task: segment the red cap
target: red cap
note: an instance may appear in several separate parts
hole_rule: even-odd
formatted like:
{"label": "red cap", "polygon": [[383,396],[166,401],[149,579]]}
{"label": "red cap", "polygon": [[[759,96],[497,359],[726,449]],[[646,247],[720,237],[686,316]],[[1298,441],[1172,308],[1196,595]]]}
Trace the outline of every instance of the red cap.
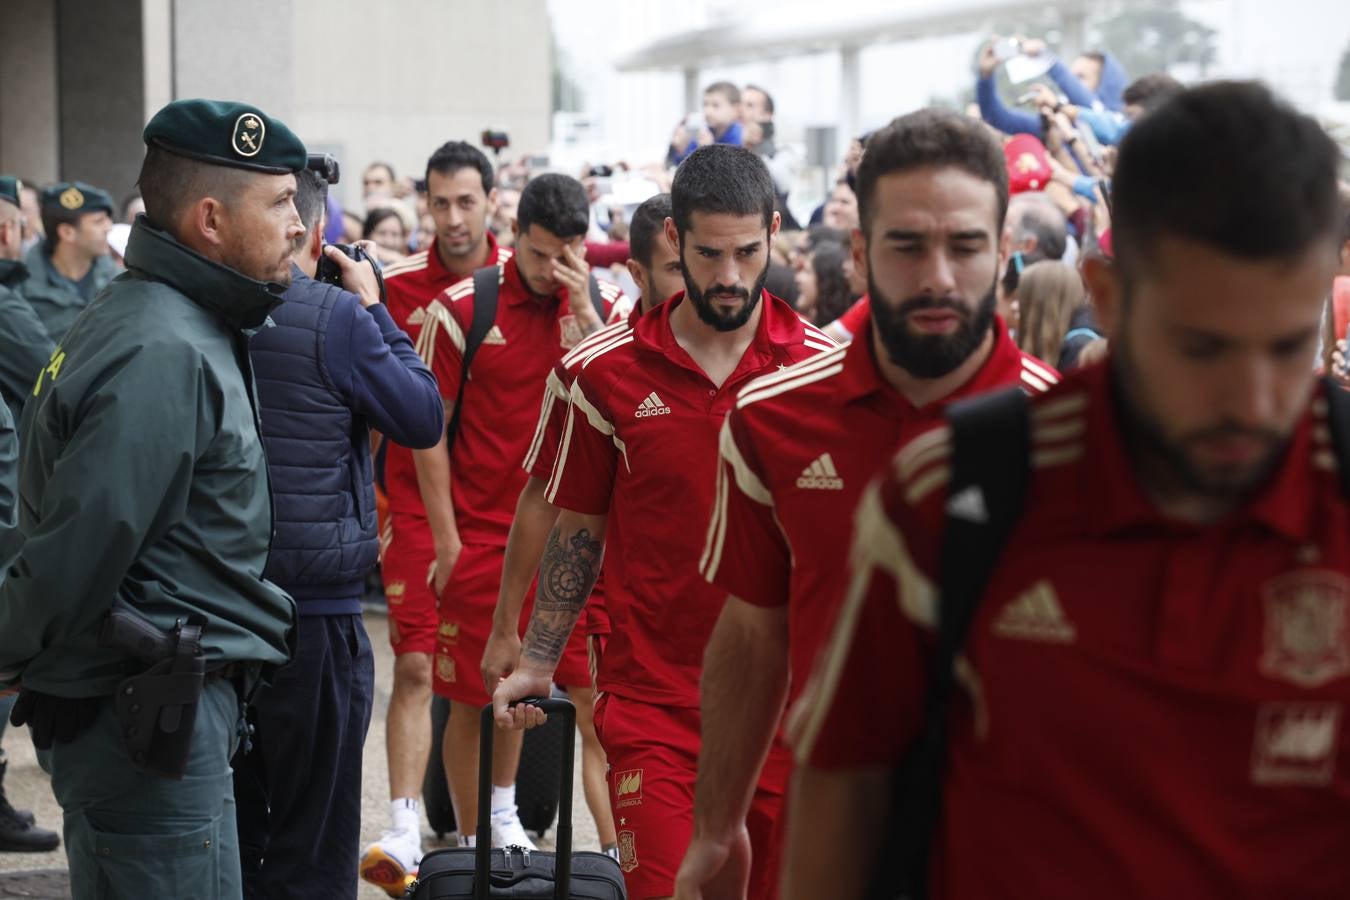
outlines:
{"label": "red cap", "polygon": [[1003,148],[1008,172],[1010,195],[1028,191],[1044,190],[1050,182],[1052,174],[1045,147],[1039,139],[1029,134],[1017,134],[1005,143]]}
{"label": "red cap", "polygon": [[1108,227],[1099,237],[1097,242],[1100,250],[1107,258],[1114,258],[1112,232]]}

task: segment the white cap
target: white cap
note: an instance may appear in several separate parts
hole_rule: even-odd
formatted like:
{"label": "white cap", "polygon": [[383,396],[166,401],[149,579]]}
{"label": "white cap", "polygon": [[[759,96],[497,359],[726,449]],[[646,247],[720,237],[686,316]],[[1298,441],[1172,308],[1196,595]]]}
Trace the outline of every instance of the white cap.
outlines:
{"label": "white cap", "polygon": [[126,250],[131,229],[130,224],[119,223],[112,226],[107,236],[107,241],[110,248],[120,257],[125,257]]}

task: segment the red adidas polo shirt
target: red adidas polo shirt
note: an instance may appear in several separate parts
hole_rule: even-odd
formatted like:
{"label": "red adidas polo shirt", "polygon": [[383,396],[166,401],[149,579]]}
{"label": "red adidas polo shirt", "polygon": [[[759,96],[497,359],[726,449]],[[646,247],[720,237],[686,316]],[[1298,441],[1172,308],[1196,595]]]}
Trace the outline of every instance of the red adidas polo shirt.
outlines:
{"label": "red adidas polo shirt", "polygon": [[571,390],[571,413],[548,490],[549,500],[559,507],[590,514],[609,514],[606,560],[607,577],[623,586],[623,596],[611,594],[608,607],[614,626],[599,672],[599,689],[653,704],[695,708],[699,705],[698,680],[704,649],[725,597],[698,575],[698,561],[704,549],[704,528],[713,507],[719,427],[740,389],[756,376],[778,370],[836,345],[802,320],[786,303],[765,293],[762,314],[754,339],[734,373],[720,388],[713,384],[673,336],[669,316],[685,300],[682,292],[638,320],[630,333],[588,357]]}
{"label": "red adidas polo shirt", "polygon": [[[551,370],[575,341],[565,332],[571,316],[566,290],[548,299],[537,298],[524,286],[513,258],[500,265],[500,284],[496,316],[472,362],[451,457],[451,493],[459,532],[463,542],[504,546],[526,476],[520,467],[535,433],[539,392]],[[465,339],[472,325],[474,285],[470,277],[451,287],[427,307],[426,322],[416,342],[418,352],[437,377],[442,396],[451,402],[458,396]],[[630,306],[617,285],[601,282],[607,315],[626,315]],[[411,470],[411,484],[416,492],[416,469]]]}
{"label": "red adidas polo shirt", "polygon": [[[943,827],[933,859],[934,896],[947,898],[1030,897],[1341,898],[1350,896],[1350,750],[1345,713],[1350,702],[1350,517],[1339,487],[1322,396],[1315,397],[1271,481],[1241,509],[1210,527],[1169,521],[1147,500],[1124,453],[1108,368],[1094,367],[1075,374],[1033,402],[1033,478],[1025,507],[978,612],[958,675],[964,690],[953,713]],[[924,687],[923,661],[933,622],[949,442],[944,427],[907,444],[859,506],[852,583],[830,645],[795,712],[792,730],[800,756],[825,769],[894,764],[919,725]]]}
{"label": "red adidas polo shirt", "polygon": [[864,294],[832,323],[843,329],[849,336],[850,340],[854,340],[860,333],[862,329],[870,320],[870,298],[869,294]]}
{"label": "red adidas polo shirt", "polygon": [[550,478],[566,424],[571,387],[585,360],[590,354],[631,333],[632,327],[641,316],[641,309],[635,305],[624,322],[607,326],[572,349],[555,364],[547,379],[535,434],[523,464],[524,469],[529,475],[546,481]]}
{"label": "red adidas polo shirt", "polygon": [[885,381],[874,362],[871,318],[867,318],[850,344],[753,382],[740,395],[722,430],[720,486],[708,536],[709,551],[702,559],[702,574],[720,590],[760,607],[788,606],[793,697],[805,680],[831,624],[843,589],[841,572],[848,553],[854,511],[864,487],[901,442],[939,423],[947,403],[990,390],[1017,384],[1036,394],[1059,379],[1054,370],[1017,349],[999,318],[993,324],[994,341],[985,363],[968,381],[943,400],[917,408]]}
{"label": "red adidas polo shirt", "polygon": [[[434,240],[432,246],[387,267],[383,272],[386,289],[386,305],[394,321],[416,345],[427,316],[427,308],[443,292],[462,280],[443,265]],[[421,516],[425,514],[418,489],[411,451],[391,441],[386,452],[385,471],[385,490],[393,511]],[[494,235],[489,231],[486,236],[487,248],[484,264],[503,264],[512,257],[513,250],[499,246]]]}

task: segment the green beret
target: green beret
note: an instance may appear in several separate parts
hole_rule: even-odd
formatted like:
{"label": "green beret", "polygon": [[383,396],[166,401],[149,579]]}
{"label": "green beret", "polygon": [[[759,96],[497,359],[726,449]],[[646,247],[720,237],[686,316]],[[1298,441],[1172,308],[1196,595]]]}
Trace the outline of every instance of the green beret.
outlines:
{"label": "green beret", "polygon": [[143,140],[149,146],[156,146],[175,154],[209,163],[275,174],[287,174],[305,169],[308,151],[300,140],[282,121],[270,117],[251,106],[236,102],[190,99],[175,101],[162,108],[150,121],[143,132]]}
{"label": "green beret", "polygon": [[0,176],[0,200],[5,200],[17,206],[21,204],[19,193],[22,187],[21,183],[16,177],[10,176]]}
{"label": "green beret", "polygon": [[112,199],[106,192],[85,183],[78,182],[59,182],[42,190],[40,196],[40,206],[43,212],[68,213],[81,213],[102,210],[112,215],[114,209]]}

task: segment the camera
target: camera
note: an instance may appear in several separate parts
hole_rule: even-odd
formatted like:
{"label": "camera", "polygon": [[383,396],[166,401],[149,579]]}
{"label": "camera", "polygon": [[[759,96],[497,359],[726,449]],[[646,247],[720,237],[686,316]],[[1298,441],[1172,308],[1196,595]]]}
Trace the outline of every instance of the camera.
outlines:
{"label": "camera", "polygon": [[338,183],[340,178],[340,170],[338,162],[331,154],[309,154],[306,168],[317,173],[330,186]]}
{"label": "camera", "polygon": [[[360,245],[338,244],[326,245],[336,248],[350,259],[359,262],[368,262],[374,271],[379,290],[381,302],[385,302],[387,296],[380,264],[365,251]],[[316,281],[342,287],[342,269],[324,253],[318,259],[315,277]]]}
{"label": "camera", "polygon": [[601,165],[591,167],[588,172],[588,177],[609,178],[614,175],[614,168],[608,165]]}
{"label": "camera", "polygon": [[491,149],[495,152],[499,152],[510,145],[509,137],[506,132],[502,131],[484,130],[481,135],[481,142],[483,146]]}

